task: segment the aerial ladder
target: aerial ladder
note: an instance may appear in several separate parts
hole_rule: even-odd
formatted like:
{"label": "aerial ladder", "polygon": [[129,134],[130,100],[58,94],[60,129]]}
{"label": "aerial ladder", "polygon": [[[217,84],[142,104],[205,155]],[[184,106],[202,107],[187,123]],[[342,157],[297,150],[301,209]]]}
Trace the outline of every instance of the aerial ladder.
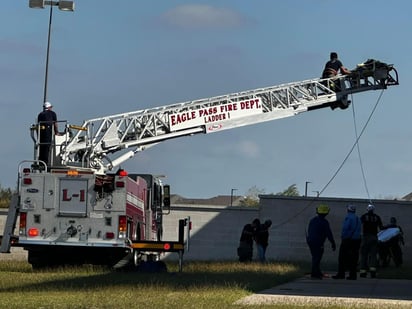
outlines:
{"label": "aerial ladder", "polygon": [[56,165],[91,168],[97,173],[104,173],[113,169],[138,153],[159,143],[170,139],[198,134],[207,134],[292,116],[305,112],[328,107],[346,109],[350,103],[350,95],[371,90],[385,89],[389,86],[398,85],[398,74],[393,65],[370,59],[354,68],[349,75],[339,75],[324,79],[318,78],[261,88],[202,99],[97,118],[84,121],[81,126],[68,126],[70,133],[60,145],[56,151]]}

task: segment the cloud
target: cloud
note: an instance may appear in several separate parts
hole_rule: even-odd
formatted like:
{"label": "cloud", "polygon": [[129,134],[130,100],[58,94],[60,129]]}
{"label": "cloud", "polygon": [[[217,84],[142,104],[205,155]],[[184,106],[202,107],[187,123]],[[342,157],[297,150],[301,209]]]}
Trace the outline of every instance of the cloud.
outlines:
{"label": "cloud", "polygon": [[258,145],[255,142],[246,140],[241,142],[237,145],[237,147],[240,153],[247,157],[252,158],[256,158],[259,156],[260,150]]}
{"label": "cloud", "polygon": [[238,27],[244,24],[246,20],[238,13],[232,10],[223,8],[219,8],[208,5],[192,4],[182,5],[168,11],[161,16],[161,20],[168,25],[176,27],[189,29],[196,28],[231,28]]}

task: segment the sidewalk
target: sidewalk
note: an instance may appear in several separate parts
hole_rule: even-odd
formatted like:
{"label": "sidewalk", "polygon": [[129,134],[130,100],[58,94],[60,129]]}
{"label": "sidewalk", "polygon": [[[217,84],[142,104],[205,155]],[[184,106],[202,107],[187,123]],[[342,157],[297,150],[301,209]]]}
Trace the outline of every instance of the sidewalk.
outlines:
{"label": "sidewalk", "polygon": [[244,298],[235,303],[240,305],[277,304],[302,305],[315,305],[318,307],[325,307],[335,305],[343,306],[360,307],[367,305],[375,307],[386,308],[389,306],[399,308],[412,308],[412,280],[404,280],[360,278],[357,280],[337,280],[330,278],[325,278],[322,280],[314,280],[307,277],[304,277],[292,282],[286,283]]}

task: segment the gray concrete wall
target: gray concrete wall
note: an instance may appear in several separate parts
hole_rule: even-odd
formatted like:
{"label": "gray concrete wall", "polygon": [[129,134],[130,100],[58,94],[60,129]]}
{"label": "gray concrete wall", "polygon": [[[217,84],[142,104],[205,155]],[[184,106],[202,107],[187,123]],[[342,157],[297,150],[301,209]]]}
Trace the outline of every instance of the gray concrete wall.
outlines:
{"label": "gray concrete wall", "polygon": [[[305,232],[310,219],[315,215],[316,207],[321,203],[325,203],[330,206],[331,211],[327,218],[332,228],[338,247],[340,243],[340,232],[343,220],[346,214],[346,208],[349,203],[357,205],[357,214],[360,215],[364,213],[368,204],[368,200],[360,199],[323,198],[286,197],[265,195],[261,197],[259,208],[226,207],[185,205],[176,205],[172,207],[172,214],[166,217],[165,235],[170,235],[172,241],[177,239],[177,223],[179,219],[190,216],[193,225],[190,242],[189,251],[184,254],[184,260],[237,260],[236,250],[243,225],[250,222],[256,217],[264,220],[270,218],[273,224],[270,230],[269,246],[267,252],[267,257],[272,260],[293,261],[310,261],[310,256],[305,239]],[[412,202],[398,201],[376,200],[374,204],[376,208],[376,213],[380,215],[384,224],[389,223],[390,216],[395,216],[398,220],[399,225],[403,228],[406,242],[402,248],[404,253],[404,263],[412,264],[410,260],[412,253],[412,242],[410,241],[412,233],[412,225],[409,220],[412,216]],[[327,243],[323,262],[337,262],[338,250],[333,252]],[[177,258],[172,255],[167,258]]]}
{"label": "gray concrete wall", "polygon": [[[171,214],[163,218],[165,222],[164,229],[164,240],[178,240],[178,220],[189,216],[192,223],[192,228],[190,232],[189,249],[184,255],[184,260],[233,260],[237,259],[237,249],[241,232],[245,223],[251,223],[254,219],[259,217],[259,208],[245,207],[190,205],[176,205],[172,207]],[[171,255],[170,258],[177,258],[177,255]]]}
{"label": "gray concrete wall", "polygon": [[[357,213],[359,216],[366,212],[366,208],[369,203],[368,200],[360,199],[351,199],[329,198],[310,199],[301,197],[286,197],[267,196],[261,196],[261,217],[271,217],[273,224],[271,231],[270,247],[268,247],[268,256],[275,259],[286,260],[308,260],[309,254],[305,241],[305,231],[310,219],[315,216],[316,208],[319,204],[324,203],[330,207],[331,211],[327,218],[330,223],[338,247],[340,243],[340,234],[343,221],[346,214],[346,208],[348,204],[354,204],[357,208]],[[412,202],[389,200],[377,200],[372,202],[376,208],[376,212],[381,218],[384,224],[387,224],[392,216],[396,217],[405,234],[405,245],[403,249],[405,263],[411,264],[410,259],[412,255],[410,236],[412,233],[412,226],[409,221],[412,216]],[[329,243],[327,243],[324,258],[324,262],[329,261],[333,262],[337,261],[338,250],[333,253]]]}

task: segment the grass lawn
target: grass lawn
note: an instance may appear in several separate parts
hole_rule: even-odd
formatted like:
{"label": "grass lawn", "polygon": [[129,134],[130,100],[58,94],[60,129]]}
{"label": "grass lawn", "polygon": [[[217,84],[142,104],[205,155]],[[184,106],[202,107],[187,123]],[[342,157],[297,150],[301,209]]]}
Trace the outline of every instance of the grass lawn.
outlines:
{"label": "grass lawn", "polygon": [[[1,261],[0,266],[0,308],[182,308],[256,308],[260,306],[244,306],[234,305],[234,302],[248,295],[300,277],[308,270],[308,265],[275,262],[262,265],[257,263],[243,264],[236,262],[185,262],[182,273],[178,273],[178,266],[174,263],[168,264],[168,272],[162,273],[123,272],[114,272],[104,268],[88,266],[72,268],[63,268],[35,271],[24,261]],[[411,270],[387,268],[385,277],[410,278]],[[272,305],[264,308],[293,308],[293,306],[281,305]]]}

